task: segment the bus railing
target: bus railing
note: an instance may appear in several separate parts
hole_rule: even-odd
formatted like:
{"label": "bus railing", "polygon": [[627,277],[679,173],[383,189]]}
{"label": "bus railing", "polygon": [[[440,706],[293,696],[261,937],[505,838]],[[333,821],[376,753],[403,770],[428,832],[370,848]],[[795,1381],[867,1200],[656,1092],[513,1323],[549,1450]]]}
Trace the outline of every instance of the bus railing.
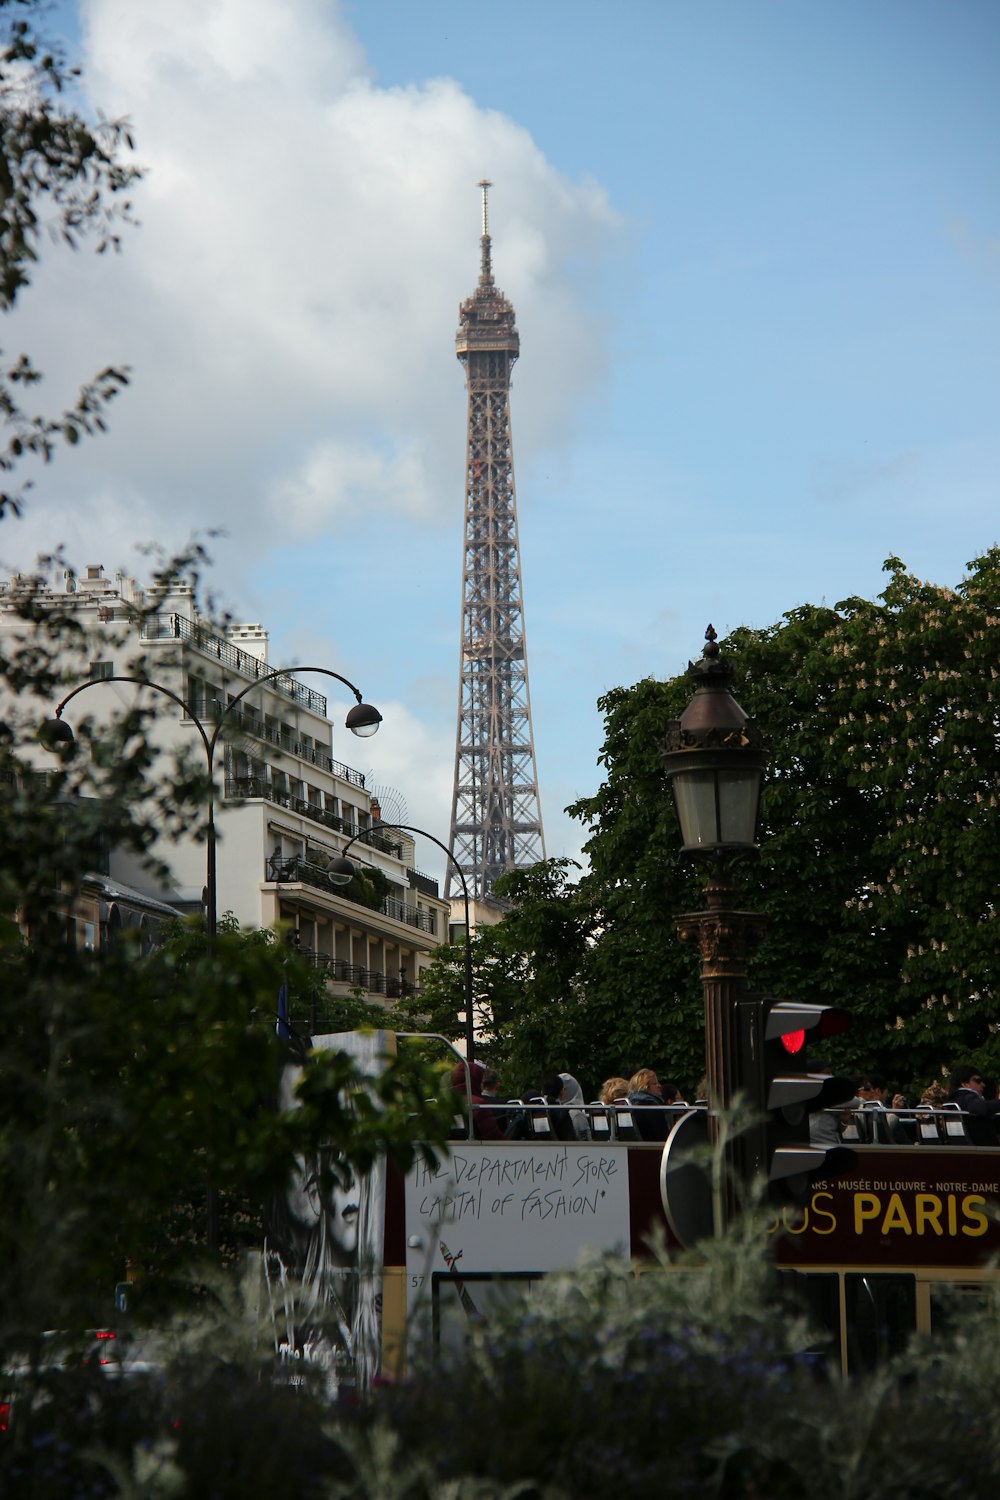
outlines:
{"label": "bus railing", "polygon": [[[480,1110],[491,1112],[503,1132],[520,1115],[529,1128],[523,1133],[504,1136],[510,1144],[546,1142],[566,1144],[553,1127],[552,1115],[565,1115],[586,1120],[587,1134],[578,1133],[578,1140],[593,1142],[662,1143],[675,1120],[692,1110],[711,1112],[705,1100],[665,1104],[630,1104],[623,1100],[608,1104],[595,1101],[583,1104],[551,1103],[538,1096],[493,1100],[470,1108],[453,1138],[476,1140],[474,1115]],[[868,1105],[848,1112],[842,1107],[822,1111],[837,1118],[850,1113],[841,1135],[844,1143],[853,1147],[959,1146],[1000,1147],[996,1117],[974,1116],[954,1105],[947,1104],[939,1107],[922,1106],[891,1109]],[[902,1125],[906,1138],[889,1132],[895,1123]],[[466,1105],[472,1105],[467,1093]]]}

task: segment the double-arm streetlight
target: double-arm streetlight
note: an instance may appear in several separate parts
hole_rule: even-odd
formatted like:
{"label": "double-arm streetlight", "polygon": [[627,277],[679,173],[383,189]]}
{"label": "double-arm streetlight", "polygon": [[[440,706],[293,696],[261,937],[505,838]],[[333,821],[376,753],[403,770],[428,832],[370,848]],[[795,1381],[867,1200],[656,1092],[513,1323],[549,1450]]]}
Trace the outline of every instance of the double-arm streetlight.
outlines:
{"label": "double-arm streetlight", "polygon": [[370,834],[375,834],[386,829],[409,832],[428,839],[443,851],[458,875],[462,887],[466,933],[464,960],[465,1025],[467,1062],[474,1061],[473,978],[469,891],[463,870],[446,845],[430,833],[416,827],[399,823],[380,822],[354,835],[345,845],[340,855],[330,862],[327,873],[330,880],[337,885],[347,885],[355,874],[355,866],[347,855],[352,845]]}
{"label": "double-arm streetlight", "polygon": [[327,668],[311,666],[297,666],[269,670],[234,696],[216,718],[211,733],[184,697],[164,685],[143,676],[115,675],[89,680],[75,688],[57,705],[53,717],[41,726],[39,737],[48,748],[57,751],[69,747],[75,740],[73,729],[62,716],[67,704],[79,694],[90,688],[113,682],[130,682],[159,692],[179,705],[198,731],[205,752],[209,784],[206,867],[206,929],[209,948],[214,945],[217,929],[217,837],[215,813],[214,758],[219,739],[227,719],[249,692],[259,686],[294,673],[318,673],[335,679],[351,690],[357,701],[346,716],[346,727],[359,737],[369,737],[377,731],[382,717],[376,708],[364,702],[358,688],[342,675]]}

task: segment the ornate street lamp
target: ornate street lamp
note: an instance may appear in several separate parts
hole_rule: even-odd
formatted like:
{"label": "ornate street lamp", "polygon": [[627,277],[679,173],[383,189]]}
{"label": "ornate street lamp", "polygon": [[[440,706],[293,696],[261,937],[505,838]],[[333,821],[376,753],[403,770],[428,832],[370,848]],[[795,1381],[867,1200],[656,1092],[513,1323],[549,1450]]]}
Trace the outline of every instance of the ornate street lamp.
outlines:
{"label": "ornate street lamp", "polygon": [[293,673],[318,673],[335,679],[351,690],[357,701],[346,716],[345,725],[358,737],[369,737],[377,731],[383,717],[376,708],[364,702],[360,691],[345,677],[329,669],[312,666],[277,668],[264,673],[232,698],[215,720],[211,733],[184,698],[169,688],[146,677],[118,675],[89,680],[75,688],[57,705],[53,718],[44,722],[38,732],[39,739],[49,749],[60,754],[69,749],[75,738],[72,727],[62,717],[64,709],[74,697],[92,687],[113,682],[131,682],[163,694],[179,705],[198,731],[205,754],[210,785],[206,841],[206,930],[209,949],[214,946],[217,930],[217,836],[215,816],[214,757],[220,735],[228,717],[247,695],[258,686]]}
{"label": "ornate street lamp", "polygon": [[370,834],[375,834],[386,829],[409,832],[428,839],[443,851],[457,872],[462,887],[466,933],[464,956],[464,976],[466,1055],[469,1064],[474,1060],[473,978],[469,891],[463,870],[444,843],[424,830],[399,823],[379,823],[353,836],[345,845],[340,855],[332,860],[326,873],[333,884],[346,886],[355,875],[355,865],[346,855],[352,845]]}
{"label": "ornate street lamp", "polygon": [[714,854],[721,858],[737,853],[756,852],[760,789],[766,762],[766,743],[761,730],[728,692],[735,670],[721,655],[713,626],[708,626],[702,660],[689,664],[688,673],[697,683],[695,695],[681,716],[669,726],[662,748],[667,774],[671,780],[683,841],[682,854]]}
{"label": "ornate street lamp", "polygon": [[[740,1005],[747,1002],[746,962],[765,934],[765,916],[739,910],[729,868],[736,858],[756,855],[760,789],[766,762],[767,743],[761,730],[728,691],[734,675],[732,665],[720,655],[714,628],[709,624],[702,660],[689,664],[688,672],[697,684],[694,697],[679,719],[671,723],[661,747],[666,773],[671,780],[683,841],[682,854],[711,862],[706,889],[707,911],[680,915],[675,919],[680,941],[696,948],[700,954],[705,1013],[706,1072],[712,1104],[725,1112],[747,1082],[747,1067],[741,1055]],[[748,1141],[743,1150],[752,1154],[756,1148]]]}

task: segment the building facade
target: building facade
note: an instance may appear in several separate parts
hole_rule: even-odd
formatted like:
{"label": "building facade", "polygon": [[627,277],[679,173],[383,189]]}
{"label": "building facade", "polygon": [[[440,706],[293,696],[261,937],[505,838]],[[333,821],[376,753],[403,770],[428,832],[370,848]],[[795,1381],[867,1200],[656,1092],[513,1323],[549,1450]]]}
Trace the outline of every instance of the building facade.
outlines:
{"label": "building facade", "polygon": [[[326,975],[334,994],[361,987],[371,999],[416,992],[431,949],[448,940],[448,909],[435,881],[414,869],[414,842],[407,834],[379,830],[378,808],[367,790],[365,774],[336,758],[326,696],[289,672],[269,679],[268,634],[257,624],[219,628],[199,613],[192,587],[179,581],[142,590],[135,581],[95,566],[36,596],[40,605],[73,612],[88,632],[90,655],[77,682],[67,679],[66,694],[87,682],[62,711],[65,722],[106,724],[138,703],[157,710],[148,734],[166,764],[187,747],[192,767],[208,768],[207,742],[222,721],[212,757],[216,838],[217,913],[232,912],[242,928],[277,928]],[[93,872],[124,892],[184,913],[203,911],[208,892],[204,826],[174,841],[160,840],[153,853],[169,867],[169,882],[157,880],[149,865],[120,850],[109,850],[107,870]],[[326,873],[330,861],[354,835],[364,835],[351,849],[352,861],[379,871],[372,907],[332,884]],[[30,628],[17,611],[19,579],[0,582],[0,643],[8,656]],[[38,704],[38,721],[52,716],[56,704]],[[43,770],[47,752],[39,745],[31,754]]]}

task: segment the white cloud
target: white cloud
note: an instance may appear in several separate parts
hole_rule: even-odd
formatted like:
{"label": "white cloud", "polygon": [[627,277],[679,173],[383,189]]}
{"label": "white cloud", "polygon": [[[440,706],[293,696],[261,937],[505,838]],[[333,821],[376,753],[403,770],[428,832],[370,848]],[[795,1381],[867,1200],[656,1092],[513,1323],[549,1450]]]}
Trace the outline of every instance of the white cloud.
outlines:
{"label": "white cloud", "polygon": [[131,363],[134,383],[111,413],[111,433],[49,470],[15,542],[23,562],[52,536],[107,530],[109,493],[129,507],[114,542],[157,535],[167,546],[184,541],[193,528],[224,526],[233,536],[233,563],[247,567],[274,526],[286,541],[340,527],[353,511],[399,512],[438,525],[454,511],[460,478],[463,390],[451,343],[459,299],[472,290],[478,271],[478,180],[486,170],[496,183],[491,214],[496,274],[530,332],[532,359],[518,374],[517,456],[565,432],[604,368],[603,343],[583,294],[567,278],[567,267],[603,247],[615,221],[600,188],[567,182],[548,164],[524,130],[497,112],[483,111],[448,79],[388,90],[373,85],[363,53],[336,5],[316,0],[171,0],[169,6],[126,0],[85,0],[85,83],[106,113],[130,115],[147,177],[136,195],[141,228],[126,234],[124,253],[110,262],[51,251],[6,338],[7,347],[30,347],[52,375],[50,400],[70,393],[80,378],[108,361]]}
{"label": "white cloud", "polygon": [[[454,743],[441,724],[431,727],[417,718],[403,702],[378,702],[384,720],[377,735],[362,741],[342,732],[336,739],[335,755],[365,773],[368,787],[378,793],[383,805],[383,818],[423,829],[447,844],[451,808]],[[430,840],[417,841],[419,867],[443,883],[447,859],[441,850]],[[349,705],[347,700],[330,710],[336,722],[342,724]]]}
{"label": "white cloud", "polygon": [[380,89],[338,3],[328,0],[82,0],[85,87],[104,114],[129,116],[147,175],[134,196],[140,227],[126,231],[120,257],[45,248],[33,287],[3,329],[5,349],[29,349],[48,376],[39,396],[50,410],[70,401],[83,379],[108,363],[131,365],[132,384],[111,409],[109,434],[83,443],[41,472],[23,521],[0,525],[0,570],[23,568],[62,542],[72,563],[148,575],[135,544],[155,541],[168,552],[213,529],[210,587],[238,618],[259,620],[271,630],[273,659],[344,663],[386,715],[371,749],[340,733],[336,753],[404,795],[411,821],[447,839],[454,753],[465,389],[453,348],[459,302],[473,291],[479,271],[479,178],[490,176],[494,272],[517,312],[525,356],[514,373],[514,455],[520,473],[533,453],[570,439],[606,374],[607,340],[594,311],[600,266],[619,229],[601,187],[569,181],[552,167],[523,128],[499,112],[484,110],[448,78]]}
{"label": "white cloud", "polygon": [[401,448],[392,447],[386,454],[374,444],[356,444],[346,440],[322,442],[305,454],[300,469],[278,479],[270,498],[275,512],[281,515],[291,539],[313,536],[341,521],[376,512],[418,513],[430,508],[433,498],[428,494],[425,456],[416,440],[407,441]]}

